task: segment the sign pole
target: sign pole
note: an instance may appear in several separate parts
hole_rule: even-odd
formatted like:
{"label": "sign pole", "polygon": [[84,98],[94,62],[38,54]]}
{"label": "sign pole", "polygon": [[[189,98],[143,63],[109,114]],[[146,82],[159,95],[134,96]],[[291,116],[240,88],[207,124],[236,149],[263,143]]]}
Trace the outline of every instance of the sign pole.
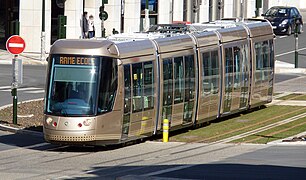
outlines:
{"label": "sign pole", "polygon": [[296,23],[294,36],[295,38],[295,68],[298,68],[298,34],[297,29],[298,31],[298,26]]}
{"label": "sign pole", "polygon": [[6,43],[6,48],[10,53],[14,55],[14,57],[12,60],[12,78],[13,78],[11,86],[11,94],[13,97],[13,124],[17,124],[17,104],[18,100],[17,93],[17,88],[19,84],[22,84],[23,78],[23,68],[21,59],[18,59],[18,54],[22,53],[24,50],[26,45],[24,40],[20,36],[14,35],[10,37],[9,37]]}
{"label": "sign pole", "polygon": [[15,55],[13,59],[12,58],[13,72],[12,70],[13,74],[13,78],[11,94],[13,98],[13,124],[17,124],[17,105],[18,101],[17,90],[18,83],[17,85],[15,73],[16,71],[16,66],[18,55]]}
{"label": "sign pole", "polygon": [[17,122],[17,104],[18,100],[17,93],[17,88],[13,87],[12,86],[12,90],[11,93],[13,97],[13,124],[15,124],[16,126]]}

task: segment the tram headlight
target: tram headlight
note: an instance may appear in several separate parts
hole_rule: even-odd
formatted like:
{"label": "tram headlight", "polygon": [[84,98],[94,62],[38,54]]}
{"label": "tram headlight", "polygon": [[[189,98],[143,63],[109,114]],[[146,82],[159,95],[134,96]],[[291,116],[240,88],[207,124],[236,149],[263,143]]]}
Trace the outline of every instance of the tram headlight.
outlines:
{"label": "tram headlight", "polygon": [[49,125],[51,125],[51,124],[53,120],[51,117],[49,117],[46,119],[46,123]]}
{"label": "tram headlight", "polygon": [[83,121],[83,125],[86,126],[90,126],[92,122],[92,120],[91,119],[87,119]]}

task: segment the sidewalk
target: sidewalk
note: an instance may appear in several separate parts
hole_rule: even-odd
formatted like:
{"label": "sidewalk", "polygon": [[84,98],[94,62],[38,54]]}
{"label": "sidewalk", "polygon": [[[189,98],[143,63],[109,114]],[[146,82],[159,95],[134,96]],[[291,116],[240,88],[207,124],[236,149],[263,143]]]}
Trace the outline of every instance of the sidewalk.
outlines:
{"label": "sidewalk", "polygon": [[[46,65],[47,63],[47,61],[45,60],[42,61],[40,58],[40,54],[38,53],[23,53],[17,58],[21,59],[24,65]],[[1,49],[0,50],[0,64],[12,64],[12,60],[14,56],[5,50]],[[46,57],[48,56],[46,53]]]}

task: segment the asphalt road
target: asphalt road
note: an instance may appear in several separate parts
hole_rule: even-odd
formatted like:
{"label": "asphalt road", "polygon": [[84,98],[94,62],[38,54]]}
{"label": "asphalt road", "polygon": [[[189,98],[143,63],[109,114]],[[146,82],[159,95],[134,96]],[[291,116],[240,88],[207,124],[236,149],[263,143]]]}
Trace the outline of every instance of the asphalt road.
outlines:
{"label": "asphalt road", "polygon": [[[23,84],[19,87],[18,88],[18,102],[23,101],[34,99],[42,98],[44,97],[44,93],[46,74],[46,66],[32,65],[24,65],[23,68]],[[12,66],[10,65],[1,64],[0,67],[0,78],[1,76],[0,85],[0,106],[6,105],[12,103],[11,89],[12,75]]]}
{"label": "asphalt road", "polygon": [[[158,179],[167,178],[194,179],[291,179],[305,179],[306,173],[306,147],[293,145],[288,146],[282,145],[256,145],[246,144],[242,145],[226,144],[193,144],[148,142],[120,148],[116,147],[105,148],[77,147],[69,147],[52,145],[43,141],[43,136],[35,136],[27,134],[12,133],[0,131],[0,171],[1,179],[116,179]],[[24,66],[24,83],[18,92],[19,100],[25,100],[43,97],[43,90],[45,82],[45,66]],[[11,77],[11,69],[9,65],[0,65],[0,105],[11,103],[10,89]],[[293,64],[292,59],[288,58],[292,53],[282,55],[282,53],[290,52],[290,48],[295,47],[290,44],[292,37],[287,37],[281,38],[277,37],[276,42],[276,50],[277,60],[283,60]],[[296,74],[276,74],[276,85],[305,75]],[[301,45],[305,42],[301,39]]]}
{"label": "asphalt road", "polygon": [[[277,60],[293,64],[295,64],[295,39],[294,35],[290,35],[292,36],[277,36],[276,39],[276,44],[275,48],[276,56],[276,60]],[[306,68],[306,34],[305,32],[298,35],[298,67],[302,68]]]}
{"label": "asphalt road", "polygon": [[306,146],[260,145],[256,145],[246,144],[242,145],[226,144],[199,144],[169,143],[147,142],[119,148],[61,147],[52,145],[43,142],[42,137],[34,137],[17,134],[6,133],[0,131],[1,136],[0,141],[0,174],[2,179],[117,179],[125,180],[136,179],[160,179],[165,178],[221,180],[228,179],[303,179],[306,175]]}

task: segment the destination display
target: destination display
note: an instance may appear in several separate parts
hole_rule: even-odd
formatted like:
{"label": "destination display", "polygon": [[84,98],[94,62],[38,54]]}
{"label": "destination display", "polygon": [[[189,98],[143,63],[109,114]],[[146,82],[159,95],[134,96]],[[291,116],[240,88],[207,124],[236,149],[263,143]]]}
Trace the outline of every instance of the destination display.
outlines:
{"label": "destination display", "polygon": [[62,56],[62,55],[55,58],[55,64],[66,65],[82,65],[89,66],[96,65],[98,59],[96,57],[92,57],[76,56]]}

